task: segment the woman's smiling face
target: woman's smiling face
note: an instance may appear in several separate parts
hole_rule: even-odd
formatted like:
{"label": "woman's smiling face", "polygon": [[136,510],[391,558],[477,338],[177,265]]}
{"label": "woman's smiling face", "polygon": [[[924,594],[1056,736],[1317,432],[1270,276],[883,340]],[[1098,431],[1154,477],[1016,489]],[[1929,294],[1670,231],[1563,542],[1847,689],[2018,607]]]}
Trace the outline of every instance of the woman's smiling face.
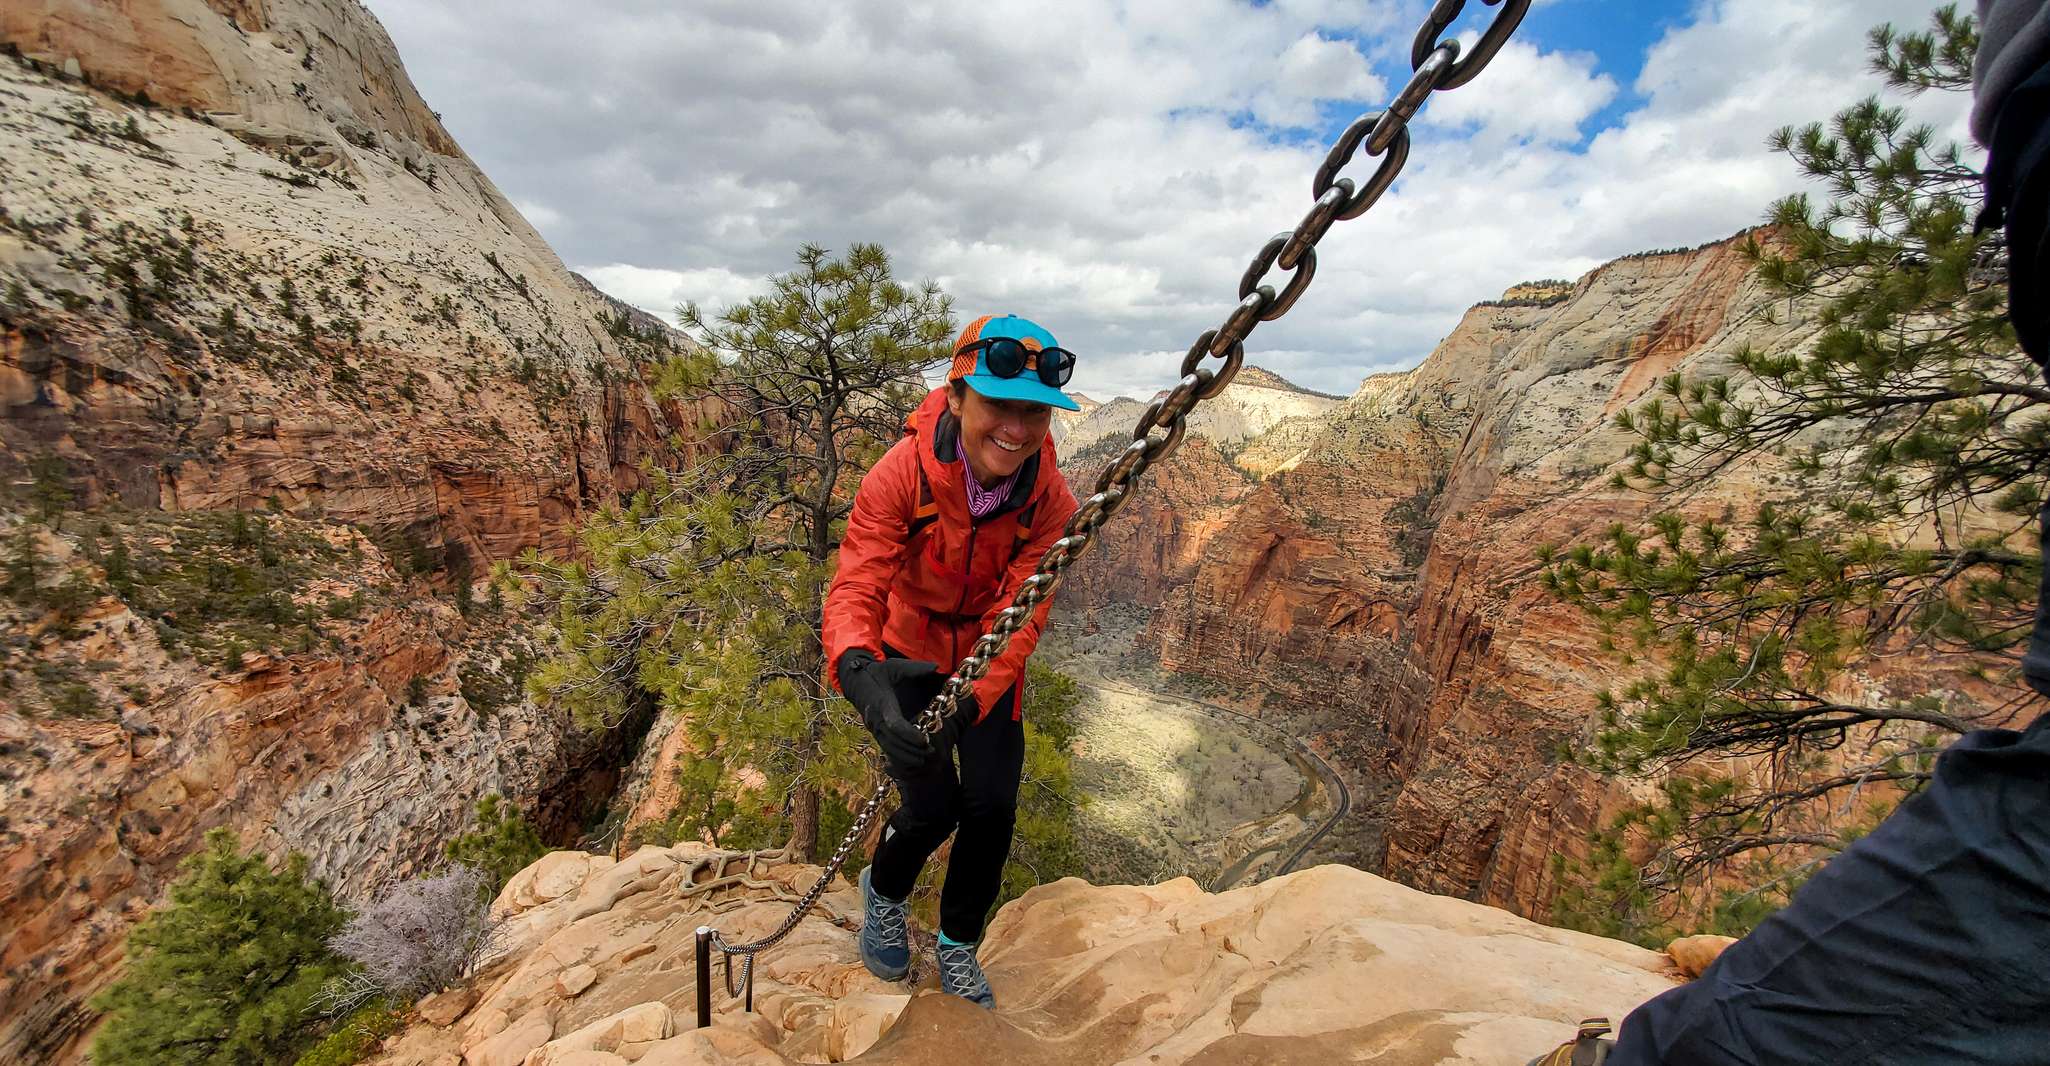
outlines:
{"label": "woman's smiling face", "polygon": [[1003,480],[1015,473],[1029,457],[1041,449],[1050,427],[1052,408],[1047,405],[1025,401],[989,399],[963,383],[957,383],[949,391],[948,406],[960,423],[963,450],[978,480],[986,485]]}

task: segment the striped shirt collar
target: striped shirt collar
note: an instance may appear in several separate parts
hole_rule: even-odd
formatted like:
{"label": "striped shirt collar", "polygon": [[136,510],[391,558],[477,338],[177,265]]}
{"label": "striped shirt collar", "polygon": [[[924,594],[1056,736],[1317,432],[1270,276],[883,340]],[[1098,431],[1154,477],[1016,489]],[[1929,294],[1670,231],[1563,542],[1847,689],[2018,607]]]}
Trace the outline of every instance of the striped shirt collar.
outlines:
{"label": "striped shirt collar", "polygon": [[1009,496],[1018,478],[1017,471],[992,487],[984,488],[977,479],[965,454],[965,447],[957,435],[955,443],[956,459],[962,463],[969,510],[972,517],[981,518],[996,510]]}

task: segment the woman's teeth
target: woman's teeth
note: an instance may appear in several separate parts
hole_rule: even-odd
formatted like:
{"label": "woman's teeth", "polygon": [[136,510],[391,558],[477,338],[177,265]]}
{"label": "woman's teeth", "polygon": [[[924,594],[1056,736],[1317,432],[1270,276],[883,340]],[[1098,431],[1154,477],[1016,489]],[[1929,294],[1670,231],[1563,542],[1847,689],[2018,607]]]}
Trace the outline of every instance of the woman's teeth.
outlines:
{"label": "woman's teeth", "polygon": [[990,440],[1002,449],[1008,452],[1015,452],[1020,450],[1025,446],[1021,443],[1010,443],[995,437],[991,437]]}

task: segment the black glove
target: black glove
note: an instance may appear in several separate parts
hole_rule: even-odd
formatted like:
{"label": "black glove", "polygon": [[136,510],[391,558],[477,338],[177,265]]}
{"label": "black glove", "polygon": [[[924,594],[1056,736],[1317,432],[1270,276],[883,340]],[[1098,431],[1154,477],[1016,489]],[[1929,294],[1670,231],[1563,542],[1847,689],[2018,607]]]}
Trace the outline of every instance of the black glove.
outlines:
{"label": "black glove", "polygon": [[890,775],[901,778],[919,776],[934,758],[943,757],[944,749],[932,743],[928,736],[907,718],[900,704],[897,688],[899,684],[932,680],[939,672],[934,662],[902,659],[878,660],[866,649],[854,648],[842,653],[837,666],[842,692],[861,714],[864,724],[880,744]]}

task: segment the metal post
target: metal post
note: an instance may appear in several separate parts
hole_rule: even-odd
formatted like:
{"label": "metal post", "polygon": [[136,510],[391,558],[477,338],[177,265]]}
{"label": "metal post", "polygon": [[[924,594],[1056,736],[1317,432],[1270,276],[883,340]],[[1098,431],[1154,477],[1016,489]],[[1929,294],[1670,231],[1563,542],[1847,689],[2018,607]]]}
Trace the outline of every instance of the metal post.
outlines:
{"label": "metal post", "polygon": [[712,927],[701,926],[696,929],[695,953],[697,1028],[705,1028],[711,1024],[711,973]]}

